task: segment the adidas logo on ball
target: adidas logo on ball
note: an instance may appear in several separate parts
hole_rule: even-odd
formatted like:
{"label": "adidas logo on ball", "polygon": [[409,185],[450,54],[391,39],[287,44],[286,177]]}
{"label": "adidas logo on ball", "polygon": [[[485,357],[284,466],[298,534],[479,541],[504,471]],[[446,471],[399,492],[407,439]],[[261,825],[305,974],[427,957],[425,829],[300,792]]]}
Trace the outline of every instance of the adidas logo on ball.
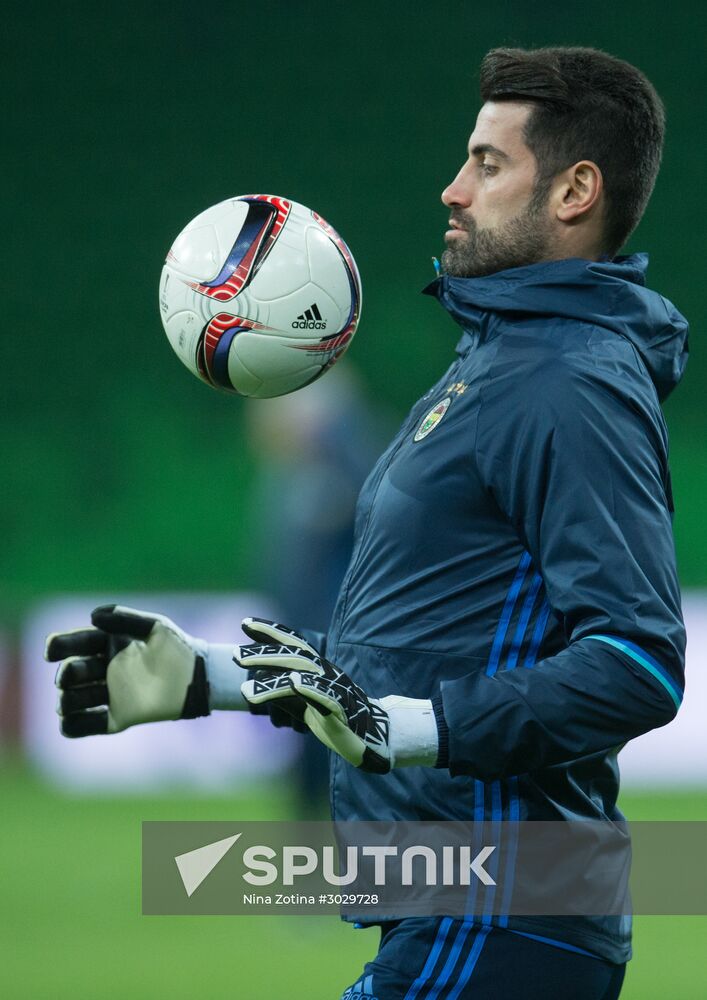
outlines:
{"label": "adidas logo on ball", "polygon": [[322,317],[315,302],[311,307],[307,309],[304,313],[299,315],[291,325],[293,329],[325,329],[328,323]]}

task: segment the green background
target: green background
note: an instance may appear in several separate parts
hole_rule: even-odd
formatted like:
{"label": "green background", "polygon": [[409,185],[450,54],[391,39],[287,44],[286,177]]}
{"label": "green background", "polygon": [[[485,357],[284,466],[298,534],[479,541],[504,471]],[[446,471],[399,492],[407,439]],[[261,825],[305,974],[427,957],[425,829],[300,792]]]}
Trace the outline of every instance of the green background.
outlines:
{"label": "green background", "polygon": [[157,284],[165,253],[178,231],[200,210],[231,195],[253,191],[285,194],[315,208],[339,229],[356,254],[364,285],[364,318],[349,355],[374,403],[384,401],[399,417],[447,366],[457,330],[436,303],[418,292],[433,276],[430,257],[442,251],[446,216],[439,194],[460,166],[478,107],[476,72],[484,51],[499,44],[582,44],[598,46],[634,62],[649,75],[666,102],[669,126],[664,164],[651,205],[628,249],[651,252],[650,283],[678,305],[692,323],[692,356],[685,381],[667,405],[677,510],[675,525],[681,575],[688,586],[707,582],[707,535],[702,529],[703,496],[707,493],[704,402],[707,360],[700,337],[705,319],[702,192],[707,118],[706,4],[599,1],[560,9],[554,4],[454,2],[228,3],[201,6],[177,0],[170,3],[12,3],[4,7],[2,70],[5,162],[2,187],[5,246],[2,353],[3,411],[0,445],[5,481],[1,501],[5,564],[0,594],[0,622],[14,623],[34,597],[57,591],[246,587],[256,578],[244,510],[255,460],[246,437],[243,400],[219,394],[191,378],[167,346],[157,311]]}
{"label": "green background", "polygon": [[[244,402],[212,391],[188,375],[167,346],[157,311],[157,284],[164,255],[177,232],[201,209],[234,194],[257,191],[287,195],[318,210],[344,235],[359,262],[365,293],[363,321],[349,355],[375,407],[382,403],[400,417],[447,365],[457,334],[446,314],[418,292],[432,277],[430,257],[441,252],[446,215],[438,197],[461,163],[477,109],[476,69],[484,52],[497,45],[584,44],[603,48],[643,68],[665,100],[669,125],[664,164],[648,214],[627,248],[651,252],[649,283],[675,302],[692,323],[692,356],[684,384],[667,404],[676,506],[675,528],[681,579],[688,586],[707,584],[707,540],[702,515],[707,488],[704,401],[706,383],[703,180],[706,147],[707,7],[703,4],[598,0],[590,5],[514,2],[280,2],[197,4],[5,3],[0,34],[4,164],[0,189],[4,227],[0,519],[3,543],[0,626],[13,640],[31,603],[56,592],[248,588],[258,579],[247,513],[258,459],[248,441]],[[9,997],[337,997],[376,948],[370,932],[357,933],[330,920],[153,919],[139,917],[138,823],[144,819],[233,819],[288,815],[293,807],[281,789],[244,799],[87,800],[63,797],[8,760],[0,771],[2,994]],[[635,954],[624,996],[634,1000],[703,998],[706,920],[639,919]],[[629,817],[707,818],[705,796],[697,794],[626,799]]]}

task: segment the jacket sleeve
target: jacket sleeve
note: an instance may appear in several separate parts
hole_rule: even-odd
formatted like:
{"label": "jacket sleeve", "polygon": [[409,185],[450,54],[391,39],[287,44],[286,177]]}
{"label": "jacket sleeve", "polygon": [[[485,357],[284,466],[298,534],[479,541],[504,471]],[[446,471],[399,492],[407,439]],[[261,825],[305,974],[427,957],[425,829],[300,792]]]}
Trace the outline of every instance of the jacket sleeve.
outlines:
{"label": "jacket sleeve", "polygon": [[672,719],[682,699],[685,643],[672,533],[666,430],[654,390],[646,375],[627,365],[620,371],[578,371],[564,359],[553,359],[514,380],[490,384],[481,403],[476,444],[477,469],[501,511],[512,524],[542,578],[555,625],[559,624],[565,647],[528,668],[470,675],[443,684],[434,706],[440,726],[440,766],[448,766],[452,774],[470,774],[486,780],[528,772],[615,747]]}

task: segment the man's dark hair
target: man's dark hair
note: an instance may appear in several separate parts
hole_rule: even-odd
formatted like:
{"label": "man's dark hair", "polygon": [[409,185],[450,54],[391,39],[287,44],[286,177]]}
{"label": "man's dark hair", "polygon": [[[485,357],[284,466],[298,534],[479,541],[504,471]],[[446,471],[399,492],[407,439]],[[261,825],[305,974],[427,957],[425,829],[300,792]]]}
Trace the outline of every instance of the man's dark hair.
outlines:
{"label": "man's dark hair", "polygon": [[483,59],[480,72],[481,101],[508,101],[531,102],[535,105],[524,130],[524,140],[539,164],[536,191],[546,196],[554,176],[583,158],[596,162],[603,175],[606,205],[603,251],[614,257],[640,221],[654,186],[660,164],[666,119],[662,102],[648,79],[634,66],[595,49],[573,47],[551,47],[532,50],[505,48],[492,49]]}

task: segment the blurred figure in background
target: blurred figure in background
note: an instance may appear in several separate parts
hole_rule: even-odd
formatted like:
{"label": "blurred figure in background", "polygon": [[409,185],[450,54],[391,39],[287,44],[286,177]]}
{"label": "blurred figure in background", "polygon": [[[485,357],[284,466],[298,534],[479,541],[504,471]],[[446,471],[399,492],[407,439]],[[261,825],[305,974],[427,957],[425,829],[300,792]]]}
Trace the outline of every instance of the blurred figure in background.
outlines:
{"label": "blurred figure in background", "polygon": [[[259,553],[257,587],[272,597],[283,621],[304,622],[307,627],[325,632],[328,628],[336,597],[351,554],[355,505],[361,485],[380,450],[388,426],[385,419],[376,419],[351,368],[343,362],[325,378],[291,395],[265,400],[248,400],[247,416],[252,447],[261,460],[252,493],[253,549]],[[325,801],[328,784],[328,751],[309,733],[298,744],[298,757],[295,764],[298,799],[306,816],[328,815]]]}

